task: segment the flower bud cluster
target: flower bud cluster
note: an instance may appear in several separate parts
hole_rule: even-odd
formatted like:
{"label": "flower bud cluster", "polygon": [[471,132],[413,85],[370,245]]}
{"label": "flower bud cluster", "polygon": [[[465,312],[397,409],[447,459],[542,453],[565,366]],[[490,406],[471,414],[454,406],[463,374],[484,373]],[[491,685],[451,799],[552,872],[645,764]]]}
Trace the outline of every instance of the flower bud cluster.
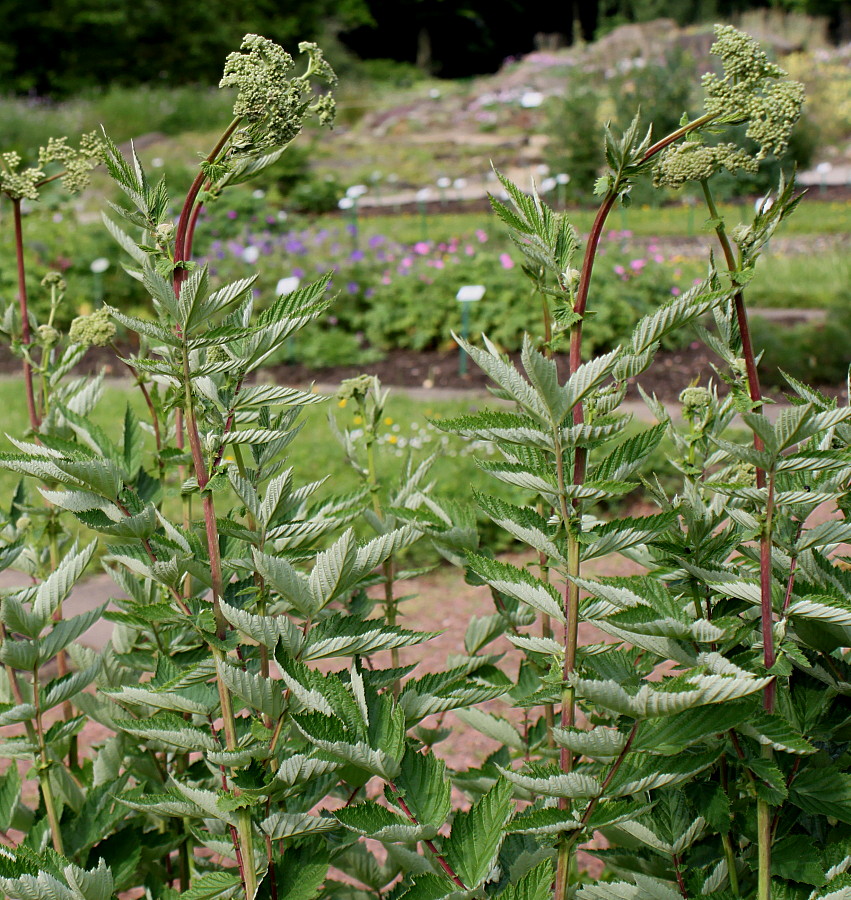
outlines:
{"label": "flower bud cluster", "polygon": [[0,190],[14,200],[24,199],[38,201],[38,183],[42,181],[44,177],[43,169],[32,167],[20,170],[21,160],[20,155],[14,152],[8,152],[0,155],[2,162],[0,169]]}
{"label": "flower bud cluster", "polygon": [[692,140],[673,145],[663,154],[654,172],[654,184],[677,188],[689,181],[699,181],[707,179],[724,167],[732,173],[740,169],[751,172],[757,171],[758,162],[745,151],[730,142],[711,146]]}
{"label": "flower bud cluster", "polygon": [[107,346],[112,340],[116,333],[116,326],[110,318],[107,309],[100,309],[88,316],[82,316],[75,318],[71,324],[68,335],[71,342],[88,346]]}
{"label": "flower bud cluster", "polygon": [[46,288],[55,288],[58,293],[64,293],[67,287],[67,285],[60,272],[54,271],[50,271],[41,279],[41,285]]}
{"label": "flower bud cluster", "polygon": [[682,405],[682,411],[684,418],[691,419],[704,415],[710,405],[712,397],[710,392],[707,388],[698,386],[692,386],[684,389],[679,396],[679,400]]}
{"label": "flower bud cluster", "polygon": [[792,129],[800,116],[804,95],[803,85],[788,79],[787,73],[769,60],[765,53],[754,40],[731,26],[715,26],[716,40],[710,52],[722,59],[724,73],[722,77],[710,72],[703,77],[706,110],[728,121],[743,120],[748,122],[747,136],[760,146],[756,159],[760,160],[770,153],[780,156],[785,151]]}
{"label": "flower bud cluster", "polygon": [[56,162],[65,168],[61,178],[64,188],[72,193],[80,192],[89,185],[91,171],[103,157],[103,145],[96,132],[82,135],[78,149],[69,146],[67,137],[50,138],[47,145],[39,149],[38,166],[20,170],[21,157],[15,152],[1,154],[0,190],[13,199],[39,200],[38,189],[46,177],[45,166]]}
{"label": "flower bud cluster", "polygon": [[249,33],[243,40],[240,52],[231,53],[227,58],[220,87],[236,87],[238,91],[234,112],[235,116],[244,119],[248,126],[242,140],[243,150],[285,146],[300,132],[306,115],[310,112],[317,114],[322,124],[332,124],[334,111],[334,99],[322,97],[312,106],[304,99],[310,88],[310,78],[315,77],[330,83],[337,81],[333,71],[315,44],[301,43],[300,50],[309,54],[309,63],[305,75],[290,77],[294,64],[292,57],[281,47],[265,37]]}
{"label": "flower bud cluster", "polygon": [[92,132],[81,136],[79,148],[69,147],[67,138],[50,138],[47,145],[39,149],[39,163],[42,168],[53,161],[64,166],[65,172],[62,178],[63,187],[71,193],[77,193],[85,189],[90,181],[90,172],[103,157],[103,146],[96,133]]}
{"label": "flower bud cluster", "polygon": [[45,324],[38,326],[37,332],[38,342],[48,347],[55,345],[59,340],[61,336],[59,331],[51,325]]}
{"label": "flower bud cluster", "polygon": [[361,375],[356,377],[343,380],[335,395],[338,400],[345,401],[352,399],[364,398],[373,390],[377,387],[377,377],[369,375]]}

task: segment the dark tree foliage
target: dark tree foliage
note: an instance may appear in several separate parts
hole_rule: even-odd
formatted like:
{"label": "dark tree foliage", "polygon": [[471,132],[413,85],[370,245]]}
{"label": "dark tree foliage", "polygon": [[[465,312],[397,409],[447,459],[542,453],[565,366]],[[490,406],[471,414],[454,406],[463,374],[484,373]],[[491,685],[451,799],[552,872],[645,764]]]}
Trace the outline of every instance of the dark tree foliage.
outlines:
{"label": "dark tree foliage", "polygon": [[248,32],[268,34],[293,52],[299,41],[314,39],[330,30],[339,31],[343,44],[363,59],[385,58],[419,64],[425,70],[444,77],[462,77],[497,70],[507,57],[525,54],[539,46],[542,34],[569,46],[577,36],[589,41],[620,24],[670,16],[680,24],[717,20],[754,7],[776,6],[828,17],[835,36],[841,36],[851,26],[851,4],[846,0],[572,0],[556,3],[546,0],[264,0],[246,4],[215,0],[0,0],[0,92],[59,97],[87,88],[111,84],[216,82],[220,74],[218,61]]}
{"label": "dark tree foliage", "polygon": [[294,53],[299,41],[316,38],[331,20],[348,27],[368,18],[365,0],[256,0],[248,5],[227,0],[15,0],[0,0],[0,21],[4,22],[0,42],[0,92],[60,96],[92,86],[154,82],[175,83],[216,83],[221,75],[221,60],[249,32],[267,34]]}

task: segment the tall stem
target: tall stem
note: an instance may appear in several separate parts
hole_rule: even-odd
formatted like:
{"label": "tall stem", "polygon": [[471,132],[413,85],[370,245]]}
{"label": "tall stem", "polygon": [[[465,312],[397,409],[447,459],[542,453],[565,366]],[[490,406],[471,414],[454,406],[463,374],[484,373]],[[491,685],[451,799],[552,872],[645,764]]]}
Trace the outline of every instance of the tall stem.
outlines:
{"label": "tall stem", "polygon": [[[367,478],[372,497],[373,512],[380,521],[384,521],[384,514],[379,493],[380,484],[378,479],[375,455],[375,435],[370,431],[367,436]],[[394,557],[392,553],[382,564],[384,587],[384,602],[386,622],[389,627],[394,627],[396,623],[397,609],[394,593]],[[394,647],[391,651],[391,666],[396,669],[399,665],[399,651]],[[398,698],[401,688],[400,680],[396,679],[393,684],[393,695]],[[367,421],[366,410],[363,410],[363,418]]]}
{"label": "tall stem", "polygon": [[[189,258],[187,243],[187,236],[190,232],[190,225],[193,221],[193,208],[198,195],[205,181],[206,176],[203,170],[199,170],[186,196],[177,226],[175,238],[175,262],[186,262]],[[232,121],[208,156],[206,161],[211,163],[215,161],[239,125],[242,117],[237,117]],[[180,287],[186,275],[186,270],[179,266],[174,273],[175,294],[179,294]]]}
{"label": "tall stem", "polygon": [[[185,422],[197,483],[203,495],[203,507],[212,585],[213,607],[217,636],[221,640],[227,635],[227,624],[221,609],[224,587],[218,531],[213,494],[205,490],[212,476],[205,461],[195,414],[188,347],[184,342],[182,351],[183,385],[185,393]],[[251,812],[244,808],[237,811],[236,848],[246,900],[253,900],[257,890],[256,867]],[[216,667],[216,682],[222,710],[222,718],[227,750],[233,751],[237,746],[236,726],[231,695],[222,677],[222,667],[226,665],[224,652],[216,645],[211,648]],[[177,230],[175,253],[175,261],[187,261],[186,238],[192,215],[192,209],[205,177],[203,172],[199,172],[186,197]],[[214,161],[239,123],[235,118],[209,156],[208,161]],[[174,272],[174,293],[179,297],[185,269],[178,267]]]}
{"label": "tall stem", "polygon": [[21,318],[22,342],[25,346],[25,354],[23,362],[23,371],[28,412],[31,430],[37,434],[41,424],[36,406],[32,367],[27,355],[31,344],[31,334],[30,330],[23,243],[21,204],[21,198],[12,199],[18,286],[18,299]]}
{"label": "tall stem", "polygon": [[[734,295],[734,304],[742,345],[742,350],[745,363],[750,398],[757,407],[762,406],[763,400],[751,337],[747,313],[742,290],[737,290]],[[709,213],[715,225],[715,231],[723,252],[728,269],[731,274],[737,271],[736,258],[723,221],[716,206],[708,181],[704,179],[701,184]],[[758,487],[765,487],[765,474],[763,470],[756,469],[756,482]],[[760,452],[763,448],[763,442],[755,432],[754,437],[754,447]]]}
{"label": "tall stem", "polygon": [[39,783],[51,832],[53,846],[56,852],[63,856],[65,855],[58,811],[49,780],[49,773],[50,763],[45,740],[41,705],[39,672],[37,666],[33,670],[33,681],[32,685],[35,714],[34,720],[39,754],[39,762],[38,771]]}

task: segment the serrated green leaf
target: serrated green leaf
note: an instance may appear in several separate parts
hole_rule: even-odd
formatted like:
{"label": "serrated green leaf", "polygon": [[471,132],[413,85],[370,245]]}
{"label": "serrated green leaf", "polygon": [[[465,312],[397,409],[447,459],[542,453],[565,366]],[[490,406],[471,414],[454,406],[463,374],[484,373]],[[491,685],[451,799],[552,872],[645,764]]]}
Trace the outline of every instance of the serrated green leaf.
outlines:
{"label": "serrated green leaf", "polygon": [[478,887],[491,871],[504,836],[504,828],[512,809],[512,785],[504,778],[500,778],[486,794],[467,811],[456,814],[449,838],[444,841],[442,849],[447,862],[470,890]]}

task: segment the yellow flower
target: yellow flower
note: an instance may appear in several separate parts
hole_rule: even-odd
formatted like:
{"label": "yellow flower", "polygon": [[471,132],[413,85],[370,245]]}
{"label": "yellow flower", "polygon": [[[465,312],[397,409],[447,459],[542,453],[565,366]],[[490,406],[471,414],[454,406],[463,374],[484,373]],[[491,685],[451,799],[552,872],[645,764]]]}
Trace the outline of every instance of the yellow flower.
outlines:
{"label": "yellow flower", "polygon": [[344,408],[347,404],[347,400],[348,399],[344,398],[338,401],[338,407],[340,408]]}
{"label": "yellow flower", "polygon": [[390,417],[386,417],[384,420],[384,424],[387,426],[391,426],[393,423],[393,419]]}
{"label": "yellow flower", "polygon": [[359,425],[363,423],[363,421],[362,416],[358,415],[354,415],[353,422],[355,425]]}
{"label": "yellow flower", "polygon": [[398,441],[398,437],[395,435],[389,435],[387,439],[390,444],[394,444],[395,445]]}

